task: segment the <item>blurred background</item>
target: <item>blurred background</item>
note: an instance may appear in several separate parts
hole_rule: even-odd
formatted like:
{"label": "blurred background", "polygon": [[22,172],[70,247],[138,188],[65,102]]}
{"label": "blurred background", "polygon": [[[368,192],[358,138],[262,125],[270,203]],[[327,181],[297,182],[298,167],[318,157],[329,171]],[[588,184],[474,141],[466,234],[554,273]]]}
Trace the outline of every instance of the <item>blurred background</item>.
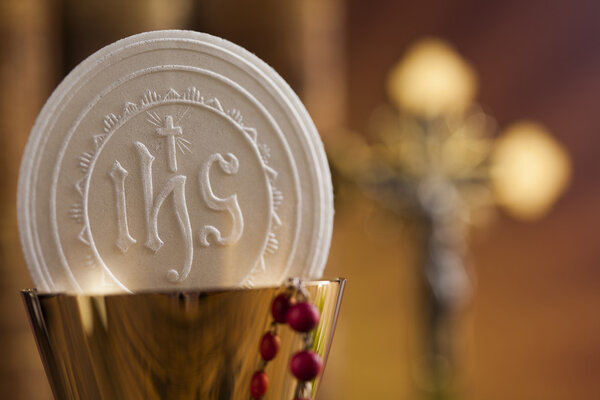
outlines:
{"label": "blurred background", "polygon": [[598,120],[600,101],[600,4],[591,0],[556,1],[394,0],[256,0],[252,2],[172,0],[0,0],[0,242],[0,399],[50,399],[51,395],[18,292],[32,285],[21,254],[16,219],[16,186],[21,155],[30,130],[41,106],[61,79],[83,59],[106,44],[138,32],[169,28],[192,29],[221,36],[247,48],[272,65],[300,95],[319,129],[330,158],[336,193],[336,219],[327,276],[345,276],[349,282],[319,399],[600,399],[600,246],[598,242],[600,179]]}

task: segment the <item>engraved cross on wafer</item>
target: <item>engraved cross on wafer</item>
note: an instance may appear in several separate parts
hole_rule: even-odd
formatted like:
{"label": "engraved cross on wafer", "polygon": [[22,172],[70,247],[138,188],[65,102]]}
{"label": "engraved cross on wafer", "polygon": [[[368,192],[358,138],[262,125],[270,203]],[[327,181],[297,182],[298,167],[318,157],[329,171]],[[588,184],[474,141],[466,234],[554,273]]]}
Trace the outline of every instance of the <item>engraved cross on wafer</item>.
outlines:
{"label": "engraved cross on wafer", "polygon": [[159,136],[167,138],[168,145],[168,149],[169,169],[172,173],[177,171],[176,145],[175,138],[182,135],[182,128],[179,126],[174,126],[173,118],[171,115],[167,115],[165,119],[165,126],[157,128],[156,132]]}

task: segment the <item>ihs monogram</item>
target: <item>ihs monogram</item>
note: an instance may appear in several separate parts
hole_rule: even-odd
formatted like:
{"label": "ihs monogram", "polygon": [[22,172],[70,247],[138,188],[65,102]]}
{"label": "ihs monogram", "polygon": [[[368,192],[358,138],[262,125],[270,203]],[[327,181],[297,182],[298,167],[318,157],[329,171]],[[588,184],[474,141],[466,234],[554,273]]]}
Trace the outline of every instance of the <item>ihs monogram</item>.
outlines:
{"label": "ihs monogram", "polygon": [[[128,169],[135,168],[139,171],[142,191],[145,238],[143,246],[157,254],[164,243],[159,234],[158,215],[167,198],[171,195],[174,213],[185,250],[185,259],[182,267],[169,269],[165,277],[172,282],[182,282],[188,277],[193,265],[195,244],[205,247],[212,245],[227,246],[237,243],[241,238],[244,231],[244,217],[236,193],[220,199],[213,191],[210,174],[211,168],[218,168],[227,175],[236,175],[240,167],[238,157],[232,153],[213,153],[199,165],[199,189],[206,206],[217,212],[226,212],[230,218],[229,231],[226,235],[215,226],[206,224],[201,226],[195,239],[186,200],[186,187],[187,177],[180,172],[177,155],[177,150],[183,154],[192,152],[192,143],[186,138],[181,122],[190,109],[189,105],[203,106],[224,116],[245,134],[260,155],[260,163],[268,182],[271,198],[271,226],[275,228],[282,223],[276,211],[283,199],[281,193],[272,186],[277,174],[268,164],[268,146],[258,144],[256,130],[243,125],[241,114],[236,110],[224,111],[219,101],[215,97],[205,101],[196,88],[188,88],[182,96],[172,89],[163,96],[149,90],[139,104],[127,103],[121,117],[111,113],[105,119],[105,134],[94,136],[95,151],[83,153],[87,165],[81,167],[85,176],[75,185],[82,198],[82,203],[87,202],[92,165],[113,133],[122,126],[127,119],[136,114],[145,111],[154,132],[154,137],[161,140],[159,145],[152,147],[152,153],[142,141],[136,140],[131,144],[135,152],[137,165],[124,166],[120,160],[116,159],[107,173],[111,180],[115,195],[115,203],[117,234],[114,244],[124,254],[139,241],[130,232],[128,221],[127,186]],[[94,247],[88,218],[83,218],[81,202],[72,207],[71,216],[84,226],[78,238],[88,246]],[[172,174],[161,187],[155,188],[154,173],[162,167],[154,162],[159,153],[165,155],[165,168]],[[267,241],[260,260],[253,270],[265,268],[264,256],[277,250],[279,244],[272,230],[267,236]],[[148,109],[163,104],[187,105],[177,115],[167,114],[162,117],[156,112]],[[97,261],[108,271],[100,256]]]}

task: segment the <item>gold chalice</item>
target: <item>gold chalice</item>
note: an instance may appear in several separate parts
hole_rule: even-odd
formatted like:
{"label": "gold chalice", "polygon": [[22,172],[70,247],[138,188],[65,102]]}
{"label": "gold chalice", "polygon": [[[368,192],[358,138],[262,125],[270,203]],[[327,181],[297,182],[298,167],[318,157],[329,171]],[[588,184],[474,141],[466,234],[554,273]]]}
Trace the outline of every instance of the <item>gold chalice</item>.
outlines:
{"label": "gold chalice", "polygon": [[[280,287],[267,288],[98,295],[40,294],[33,289],[22,292],[34,333],[53,392],[57,399],[200,399],[205,400],[250,399],[250,381],[253,373],[262,366],[259,348],[260,340],[271,324],[271,301],[284,290]],[[304,282],[311,302],[319,308],[321,316],[318,326],[311,332],[314,351],[325,361],[330,348],[345,283],[344,279]],[[269,377],[269,387],[264,399],[293,399],[299,382],[289,371],[290,356],[302,348],[303,337],[283,324],[278,330],[282,346],[276,358],[267,364],[265,370]],[[314,398],[320,382],[319,376],[310,385],[310,398]]]}

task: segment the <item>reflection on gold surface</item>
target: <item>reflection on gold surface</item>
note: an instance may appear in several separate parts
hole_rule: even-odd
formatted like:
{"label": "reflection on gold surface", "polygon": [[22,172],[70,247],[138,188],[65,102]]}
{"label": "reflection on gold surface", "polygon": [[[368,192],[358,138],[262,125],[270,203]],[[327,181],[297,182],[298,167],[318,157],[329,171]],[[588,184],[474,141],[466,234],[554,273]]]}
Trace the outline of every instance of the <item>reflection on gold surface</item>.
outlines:
{"label": "reflection on gold surface", "polygon": [[529,121],[520,121],[508,127],[497,141],[492,158],[491,182],[498,203],[514,216],[525,219],[533,219],[541,217],[548,212],[555,201],[565,190],[570,179],[571,171],[570,158],[566,149],[550,135],[546,129],[537,123]]}
{"label": "reflection on gold surface", "polygon": [[[260,367],[259,343],[261,336],[269,329],[271,300],[282,290],[276,287],[207,292],[184,292],[90,296],[57,294],[39,295],[34,291],[23,291],[23,295],[50,383],[57,399],[201,399],[205,400],[248,399],[251,375]],[[314,348],[324,359],[328,356],[345,280],[307,282],[307,289],[312,300],[321,310],[321,320],[314,332]],[[269,377],[269,388],[264,399],[293,399],[297,381],[288,370],[289,358],[302,347],[301,336],[286,326],[280,326],[281,350],[265,370]],[[313,386],[313,398],[320,382],[318,377]]]}
{"label": "reflection on gold surface", "polygon": [[392,70],[389,75],[387,87],[389,96],[398,107],[412,113],[420,115],[433,116],[464,111],[471,104],[474,99],[477,88],[475,72],[447,42],[433,38],[419,40],[409,49],[404,57]]}

